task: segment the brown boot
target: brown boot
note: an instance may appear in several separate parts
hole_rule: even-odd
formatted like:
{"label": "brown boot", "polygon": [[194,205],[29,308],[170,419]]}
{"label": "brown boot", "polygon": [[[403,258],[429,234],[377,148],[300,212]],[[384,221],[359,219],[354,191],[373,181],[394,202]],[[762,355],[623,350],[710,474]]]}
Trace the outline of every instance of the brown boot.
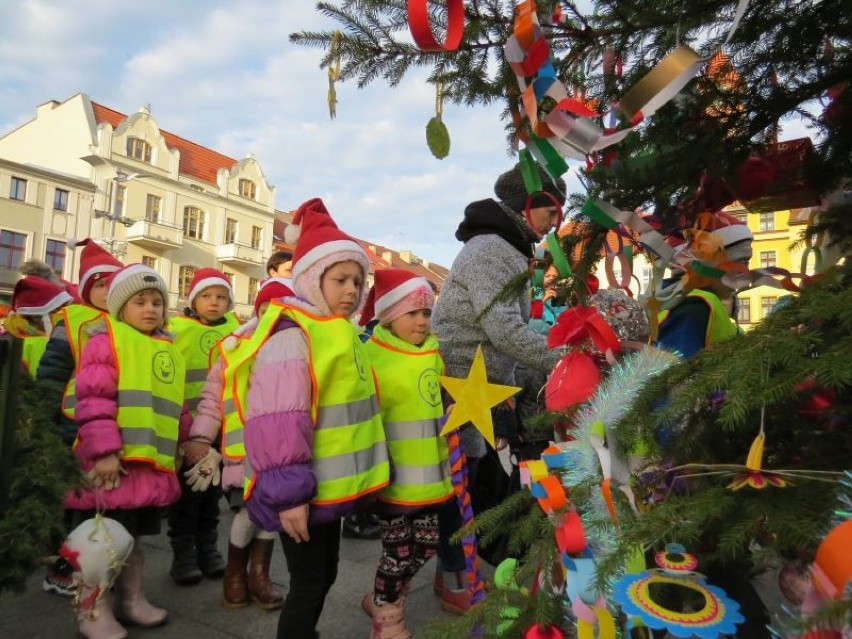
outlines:
{"label": "brown boot", "polygon": [[255,538],[250,545],[250,552],[248,586],[251,601],[258,607],[265,610],[271,610],[281,608],[284,600],[283,595],[273,585],[269,578],[269,570],[274,543],[274,539],[261,539]]}
{"label": "brown boot", "polygon": [[250,545],[244,548],[240,548],[231,543],[229,544],[226,569],[223,579],[223,606],[230,608],[241,608],[247,606],[249,602],[247,565],[248,567]]}

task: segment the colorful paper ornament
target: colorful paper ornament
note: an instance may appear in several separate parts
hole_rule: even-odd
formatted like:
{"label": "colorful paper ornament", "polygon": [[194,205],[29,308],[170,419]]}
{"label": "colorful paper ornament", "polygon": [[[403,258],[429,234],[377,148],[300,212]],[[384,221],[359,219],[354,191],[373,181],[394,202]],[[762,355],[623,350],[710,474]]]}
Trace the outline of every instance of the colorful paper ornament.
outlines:
{"label": "colorful paper ornament", "polygon": [[694,555],[687,553],[684,547],[680,544],[671,543],[666,545],[664,550],[660,551],[655,554],[655,563],[665,572],[669,574],[680,575],[684,576],[693,574],[698,564],[698,560]]}
{"label": "colorful paper ornament", "polygon": [[[736,626],[744,621],[737,602],[729,598],[721,588],[708,585],[704,580],[697,578],[687,578],[668,575],[661,571],[650,570],[635,574],[626,574],[614,585],[612,599],[621,606],[626,615],[639,618],[644,625],[657,630],[664,630],[677,637],[698,637],[704,639],[712,639],[724,635],[736,636]],[[658,589],[666,586],[685,589],[689,595],[703,602],[693,611],[684,611],[668,608],[657,600]]]}
{"label": "colorful paper ornament", "polygon": [[428,0],[408,0],[409,27],[413,38],[417,46],[424,51],[453,51],[459,47],[464,32],[464,9],[463,0],[446,0],[447,10],[447,15],[445,39],[443,43],[439,43],[435,37],[430,22],[428,11]]}
{"label": "colorful paper ornament", "polygon": [[510,398],[523,389],[516,387],[489,383],[487,377],[481,345],[478,345],[468,376],[464,379],[440,376],[439,381],[453,398],[455,405],[441,432],[443,436],[469,422],[476,427],[488,443],[493,447],[495,446],[493,424],[491,409]]}

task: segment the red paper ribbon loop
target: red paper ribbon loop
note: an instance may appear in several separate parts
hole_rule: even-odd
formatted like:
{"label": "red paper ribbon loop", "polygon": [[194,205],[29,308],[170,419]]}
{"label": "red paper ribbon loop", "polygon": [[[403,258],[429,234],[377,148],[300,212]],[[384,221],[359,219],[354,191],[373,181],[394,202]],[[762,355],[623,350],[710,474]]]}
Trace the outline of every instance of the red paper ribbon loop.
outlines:
{"label": "red paper ribbon loop", "polygon": [[433,33],[428,14],[428,0],[408,0],[409,27],[413,38],[418,47],[424,51],[435,51],[439,52],[456,50],[460,45],[464,29],[464,11],[463,0],[447,0],[447,26],[444,44],[437,42]]}

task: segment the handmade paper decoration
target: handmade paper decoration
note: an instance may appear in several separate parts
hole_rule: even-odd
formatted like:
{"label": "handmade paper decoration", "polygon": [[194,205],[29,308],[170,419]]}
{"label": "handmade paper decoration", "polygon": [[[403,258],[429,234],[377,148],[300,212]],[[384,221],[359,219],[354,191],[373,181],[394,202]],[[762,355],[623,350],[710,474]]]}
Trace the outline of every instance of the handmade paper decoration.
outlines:
{"label": "handmade paper decoration", "polygon": [[440,81],[436,83],[436,100],[435,102],[436,114],[427,124],[426,131],[427,145],[435,158],[440,159],[447,157],[450,149],[450,138],[448,129],[442,120],[443,94],[442,89],[442,84]]}
{"label": "handmade paper decoration", "polygon": [[454,399],[455,405],[441,432],[443,436],[469,422],[477,429],[491,446],[495,447],[493,424],[491,409],[510,398],[522,389],[517,387],[488,383],[484,358],[480,344],[477,348],[468,376],[464,379],[445,376],[440,376],[439,381]]}
{"label": "handmade paper decoration", "polygon": [[439,52],[456,50],[460,45],[464,29],[464,11],[463,0],[446,0],[447,10],[447,25],[444,43],[439,43],[435,37],[431,25],[428,12],[428,0],[408,0],[409,27],[415,42],[419,48],[425,51],[434,51]]}
{"label": "handmade paper decoration", "polygon": [[660,551],[655,554],[655,563],[665,572],[671,574],[684,576],[693,574],[698,564],[698,560],[694,555],[687,553],[684,547],[680,544],[671,543],[666,545],[664,550]]}

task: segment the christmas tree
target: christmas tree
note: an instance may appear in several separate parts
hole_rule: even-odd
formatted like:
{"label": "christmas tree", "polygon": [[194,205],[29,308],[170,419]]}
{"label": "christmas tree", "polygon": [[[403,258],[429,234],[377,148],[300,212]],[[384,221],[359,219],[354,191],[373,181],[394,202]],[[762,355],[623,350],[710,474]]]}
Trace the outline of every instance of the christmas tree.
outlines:
{"label": "christmas tree", "polygon": [[[848,9],[842,1],[722,1],[694,2],[602,0],[587,9],[570,2],[476,0],[456,2],[365,1],[319,2],[317,10],[338,22],[340,30],[292,33],[291,41],[324,49],[322,63],[340,82],[386,82],[392,90],[411,69],[428,68],[428,81],[440,85],[444,101],[474,107],[501,102],[509,149],[527,149],[553,173],[568,166],[553,155],[582,159],[587,192],[570,196],[574,233],[563,239],[564,251],[575,258],[563,288],[572,303],[580,303],[609,227],[590,201],[608,203],[614,211],[652,211],[654,230],[665,236],[738,199],[752,212],[818,206],[819,213],[803,241],[825,234],[834,258],[852,251],[852,202],[847,193],[852,170],[852,63]],[[612,494],[607,510],[600,507],[599,477],[562,475],[589,537],[597,539],[597,586],[612,610],[613,587],[641,549],[686,562],[677,542],[699,557],[699,569],[713,576],[739,574],[745,579],[765,561],[778,561],[797,570],[807,568],[834,522],[840,476],[852,457],[852,271],[847,259],[832,260],[819,277],[802,279],[801,293],[754,329],[645,379],[610,428],[620,450],[641,451],[644,458],[665,466],[633,480],[634,498],[652,505],[636,513],[623,494]],[[524,558],[516,575],[499,573],[499,586],[446,636],[468,636],[475,627],[486,636],[541,637],[575,632],[559,574],[560,550],[553,534],[557,513],[547,514],[522,491],[496,509],[477,516],[473,529],[487,541],[511,527],[511,544]],[[792,633],[819,624],[852,622],[849,594],[791,624]],[[563,133],[563,146],[543,144],[557,109],[565,109],[589,135]],[[409,42],[411,7],[425,5],[433,51]],[[811,140],[779,145],[793,121],[806,126]],[[534,40],[544,40],[551,71],[533,70]],[[525,31],[517,29],[516,4],[520,11],[535,9]],[[612,374],[628,381],[632,359]],[[511,585],[534,580],[533,596]],[[737,636],[764,636],[747,623]],[[555,78],[565,92],[548,94]],[[456,45],[460,14],[464,29]],[[672,72],[672,56],[683,56]]]}

